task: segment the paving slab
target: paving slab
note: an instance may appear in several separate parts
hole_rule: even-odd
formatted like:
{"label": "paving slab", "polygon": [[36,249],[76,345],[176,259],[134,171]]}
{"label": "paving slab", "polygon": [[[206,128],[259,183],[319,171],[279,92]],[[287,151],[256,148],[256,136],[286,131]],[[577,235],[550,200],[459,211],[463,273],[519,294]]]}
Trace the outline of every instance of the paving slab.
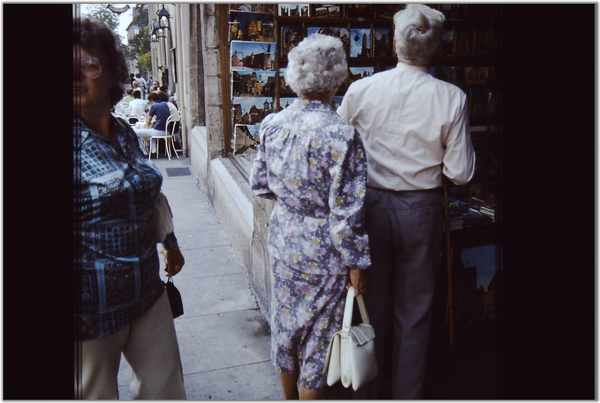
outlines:
{"label": "paving slab", "polygon": [[239,262],[230,245],[211,247],[188,249],[181,249],[186,262],[182,271],[173,278],[178,285],[178,281],[185,281],[190,279],[208,277],[231,274],[237,274],[241,272],[240,266]]}
{"label": "paving slab", "polygon": [[[208,229],[203,231],[188,229],[182,226],[178,226],[175,231],[179,245],[182,250],[191,249],[218,247],[227,246],[231,246],[231,243],[226,233],[222,228]],[[193,226],[193,223],[188,225]]]}
{"label": "paving slab", "polygon": [[247,310],[210,314],[202,316],[185,318],[185,315],[175,320],[175,324],[183,360],[184,377],[194,374],[262,362],[270,360],[270,333],[267,323],[262,315],[256,310]]}
{"label": "paving slab", "polygon": [[[179,214],[178,216],[173,218],[175,233],[178,238],[192,235],[214,237],[216,232],[220,231],[219,237],[229,240],[226,233],[223,229],[222,224],[215,215],[194,212],[186,215]],[[172,211],[182,211],[180,210],[176,210],[173,206]]]}
{"label": "paving slab", "polygon": [[208,277],[187,279],[181,278],[177,275],[173,280],[181,294],[184,306],[184,315],[180,318],[185,319],[213,314],[218,314],[237,311],[238,310],[251,310],[257,307],[256,300],[251,293],[248,279],[244,273],[237,273],[235,274],[223,275]]}
{"label": "paving slab", "polygon": [[[284,400],[278,375],[270,361],[211,371],[186,376],[186,392],[189,400]],[[262,374],[271,374],[274,376],[266,377]]]}
{"label": "paving slab", "polygon": [[[184,305],[184,315],[174,320],[183,365],[185,389],[189,400],[283,400],[279,376],[270,361],[270,330],[267,322],[260,312],[248,279],[243,270],[218,217],[193,176],[168,176],[167,168],[190,168],[188,158],[172,159],[161,158],[153,161],[163,174],[163,191],[167,196],[174,215],[175,232],[187,264],[173,280],[181,293]],[[132,377],[132,369],[122,357],[119,375],[119,396],[121,400],[132,400],[129,388]],[[161,268],[165,259],[161,255]],[[165,276],[161,269],[163,281]]]}

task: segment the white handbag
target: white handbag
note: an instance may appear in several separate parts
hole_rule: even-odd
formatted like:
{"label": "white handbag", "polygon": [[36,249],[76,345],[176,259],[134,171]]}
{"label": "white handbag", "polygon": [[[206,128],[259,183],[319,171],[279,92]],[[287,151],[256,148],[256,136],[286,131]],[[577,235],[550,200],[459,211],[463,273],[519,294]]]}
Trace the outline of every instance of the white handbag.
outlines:
{"label": "white handbag", "polygon": [[327,375],[327,384],[331,386],[340,380],[345,388],[352,386],[354,392],[377,376],[377,364],[374,341],[375,335],[373,327],[369,323],[369,319],[361,294],[356,298],[363,323],[356,326],[351,326],[355,291],[351,286],[348,291],[341,330],[335,333],[332,338],[328,349],[324,371]]}

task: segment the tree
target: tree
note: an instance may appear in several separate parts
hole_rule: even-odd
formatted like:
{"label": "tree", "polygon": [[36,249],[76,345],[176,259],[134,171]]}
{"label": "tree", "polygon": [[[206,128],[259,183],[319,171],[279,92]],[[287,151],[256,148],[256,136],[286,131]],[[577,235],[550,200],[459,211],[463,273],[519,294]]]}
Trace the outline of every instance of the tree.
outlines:
{"label": "tree", "polygon": [[150,45],[150,38],[148,30],[148,12],[147,7],[143,8],[144,4],[139,4],[135,7],[141,9],[139,14],[133,19],[132,24],[135,26],[139,27],[139,32],[130,39],[129,44],[129,53],[132,59],[138,58],[138,64],[140,56],[150,53],[151,48]]}
{"label": "tree", "polygon": [[137,58],[138,66],[141,69],[150,70],[152,66],[151,53],[152,52],[148,52],[146,53],[141,55]]}
{"label": "tree", "polygon": [[107,8],[108,4],[86,4],[82,6],[82,15],[98,19],[106,23],[107,26],[114,32],[115,38],[122,50],[127,51],[126,47],[123,43],[123,39],[118,32],[119,22],[118,16]]}

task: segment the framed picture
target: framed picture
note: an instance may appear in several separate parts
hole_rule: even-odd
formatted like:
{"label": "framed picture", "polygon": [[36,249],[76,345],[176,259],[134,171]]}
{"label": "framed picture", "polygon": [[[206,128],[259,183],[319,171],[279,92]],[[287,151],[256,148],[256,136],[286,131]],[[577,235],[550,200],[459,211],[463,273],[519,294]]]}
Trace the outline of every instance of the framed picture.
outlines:
{"label": "framed picture", "polygon": [[454,52],[453,56],[458,57],[467,57],[472,56],[473,50],[473,32],[469,31],[456,31],[455,33],[456,37],[455,42]]}
{"label": "framed picture", "polygon": [[230,21],[229,25],[230,29],[230,41],[234,40],[249,41],[270,42],[274,42],[274,17],[272,13],[262,13],[248,12],[230,11]]}
{"label": "framed picture", "polygon": [[286,68],[280,68],[278,77],[279,83],[279,90],[280,94],[285,95],[296,95],[293,91],[289,86],[285,77]]}
{"label": "framed picture", "polygon": [[297,97],[283,97],[279,99],[279,108],[278,110],[280,111],[287,108],[290,105],[298,99]]}
{"label": "framed picture", "polygon": [[461,69],[459,66],[454,65],[452,66],[439,66],[437,70],[437,78],[450,83],[457,85],[462,85],[463,81]]}
{"label": "framed picture", "polygon": [[371,56],[371,30],[368,28],[352,28],[350,31],[350,58],[367,58]]}
{"label": "framed picture", "polygon": [[471,140],[474,148],[479,149],[485,147],[487,143],[488,137],[488,130],[487,126],[470,126],[470,132]]}
{"label": "framed picture", "polygon": [[485,117],[487,112],[487,104],[488,92],[479,90],[475,90],[471,92],[469,98],[469,112],[471,117]]}
{"label": "framed picture", "polygon": [[358,18],[360,21],[361,19],[374,18],[375,16],[375,9],[373,5],[374,4],[363,3],[359,4],[347,4],[346,7],[347,13],[347,17],[352,18]]}
{"label": "framed picture", "polygon": [[273,97],[275,93],[275,78],[276,72],[268,70],[237,70],[233,69],[231,74],[232,80],[232,95],[235,97],[239,97],[243,96],[254,97],[260,96]]}
{"label": "framed picture", "polygon": [[488,83],[488,79],[489,67],[479,66],[468,66],[465,70],[465,83],[471,85],[482,85]]}
{"label": "framed picture", "polygon": [[475,56],[484,57],[491,55],[491,32],[488,30],[481,30],[475,32],[475,41],[474,50]]}
{"label": "framed picture", "polygon": [[483,320],[496,318],[500,315],[501,277],[502,268],[500,262],[501,245],[496,244],[486,245],[460,249],[460,259],[462,264],[456,274],[462,287],[457,294],[457,304],[463,307],[461,314],[457,316],[457,321],[462,324],[470,323]]}
{"label": "framed picture", "polygon": [[280,56],[286,58],[292,48],[296,46],[304,37],[304,31],[301,25],[285,25],[281,27],[281,36],[280,40],[281,44],[280,52]]}
{"label": "framed picture", "polygon": [[386,28],[381,27],[373,29],[373,57],[393,57],[394,53],[393,46],[393,32],[391,28]]}
{"label": "framed picture", "polygon": [[335,110],[340,106],[343,100],[343,96],[335,96],[333,97],[332,97],[330,106]]}
{"label": "framed picture", "polygon": [[389,19],[391,20],[397,12],[405,8],[405,4],[376,4],[375,6],[377,13],[377,17],[382,18]]}
{"label": "framed picture", "polygon": [[265,13],[275,13],[276,8],[276,4],[230,4],[230,11],[256,12]]}
{"label": "framed picture", "polygon": [[274,53],[276,44],[273,42],[257,42],[235,41],[231,41],[230,45],[231,55],[231,68],[239,70],[274,70],[275,64],[275,60]]}
{"label": "framed picture", "polygon": [[312,27],[307,27],[307,36],[317,33],[332,36],[340,39],[343,44],[347,55],[350,49],[350,32],[348,28],[342,27],[324,27],[314,26]]}
{"label": "framed picture", "polygon": [[248,149],[255,149],[259,142],[258,134],[260,125],[244,125],[236,124],[234,128],[234,134],[232,140],[232,149],[234,150],[234,154],[239,154],[244,153],[248,151]]}
{"label": "framed picture", "polygon": [[310,17],[310,9],[309,4],[278,4],[278,16],[301,17]]}
{"label": "framed picture", "polygon": [[444,30],[442,34],[442,45],[440,53],[440,57],[452,57],[454,48],[454,44],[455,32],[454,30]]}
{"label": "framed picture", "polygon": [[502,116],[502,94],[499,92],[489,92],[488,104],[487,115],[490,117],[495,117]]}
{"label": "framed picture", "polygon": [[350,84],[363,78],[371,76],[374,74],[374,66],[368,66],[364,67],[349,67],[348,84]]}
{"label": "framed picture", "polygon": [[264,117],[273,112],[273,97],[234,97],[232,102],[233,108],[234,123],[236,124],[253,125],[258,124],[262,121]]}
{"label": "framed picture", "polygon": [[314,4],[314,16],[321,18],[337,18],[341,17],[341,5],[337,4],[338,5],[328,4]]}

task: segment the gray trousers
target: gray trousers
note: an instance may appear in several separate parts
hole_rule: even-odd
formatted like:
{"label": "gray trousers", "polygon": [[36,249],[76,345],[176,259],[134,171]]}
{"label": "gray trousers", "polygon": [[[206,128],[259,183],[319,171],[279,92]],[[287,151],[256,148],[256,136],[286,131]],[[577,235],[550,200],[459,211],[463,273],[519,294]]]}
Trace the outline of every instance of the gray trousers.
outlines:
{"label": "gray trousers", "polygon": [[[366,198],[366,229],[369,236],[372,264],[367,270],[367,284],[364,299],[376,335],[375,344],[379,367],[379,376],[355,394],[355,398],[370,399],[381,398],[382,378],[391,376],[383,373],[384,361],[392,355],[392,367],[391,382],[393,399],[418,399],[422,397],[434,291],[436,269],[439,263],[443,220],[442,190],[438,188],[434,190],[398,192],[368,188]],[[393,345],[385,345],[386,326],[391,321],[393,325]]]}

